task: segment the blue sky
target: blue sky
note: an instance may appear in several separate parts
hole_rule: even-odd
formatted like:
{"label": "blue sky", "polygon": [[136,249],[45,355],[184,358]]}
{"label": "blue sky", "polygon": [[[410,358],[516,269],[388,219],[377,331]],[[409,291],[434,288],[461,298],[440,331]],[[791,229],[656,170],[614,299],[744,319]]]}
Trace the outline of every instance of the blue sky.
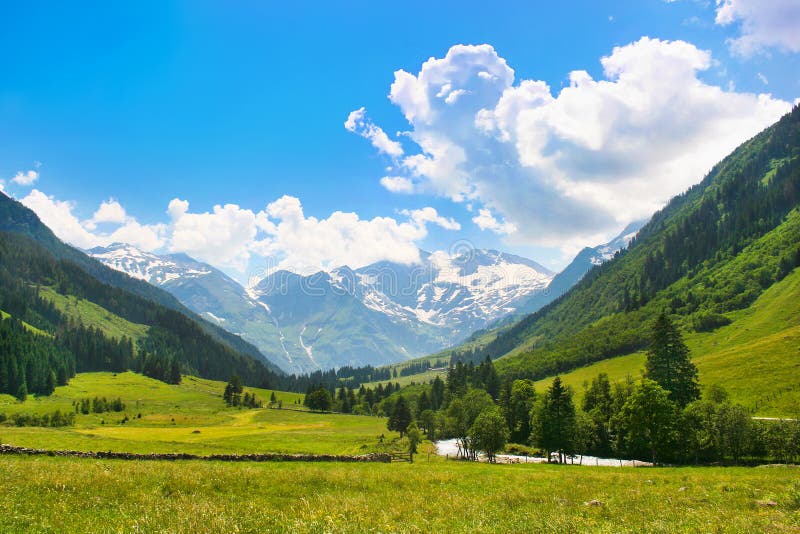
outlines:
{"label": "blue sky", "polygon": [[[241,277],[270,261],[307,268],[362,263],[382,257],[403,261],[414,247],[446,250],[458,240],[526,255],[553,268],[563,267],[582,245],[599,243],[699,179],[719,157],[785,112],[800,94],[797,2],[778,0],[765,6],[747,0],[644,2],[294,2],[189,2],[3,3],[0,8],[0,177],[4,191],[29,204],[61,237],[80,246],[107,242],[117,230],[146,249],[186,251]],[[398,152],[388,155],[367,138],[372,131],[382,131]],[[349,131],[344,124],[352,112],[364,108],[361,123]],[[415,79],[394,87],[395,72],[402,69]],[[524,107],[498,107],[503,91]],[[522,95],[514,92],[525,81],[545,83]],[[481,86],[477,74],[492,71],[491,87]],[[423,78],[419,74],[430,57],[440,60]],[[394,192],[380,182],[385,176],[397,180]],[[648,141],[655,124],[667,133]],[[453,49],[458,44],[493,47]],[[413,97],[427,91],[429,103]],[[600,58],[613,57],[605,71]],[[503,64],[514,73],[504,80]]]}

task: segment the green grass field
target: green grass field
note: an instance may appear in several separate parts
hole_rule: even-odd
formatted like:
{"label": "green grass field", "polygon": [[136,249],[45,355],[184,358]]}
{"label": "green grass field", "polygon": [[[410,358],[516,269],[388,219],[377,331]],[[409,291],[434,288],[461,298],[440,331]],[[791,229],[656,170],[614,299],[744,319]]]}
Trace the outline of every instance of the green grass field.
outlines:
{"label": "green grass field", "polygon": [[[289,463],[241,464],[190,461],[164,462],[86,461],[81,459],[0,457],[0,530],[7,532],[424,532],[791,532],[800,527],[800,491],[797,468],[690,468],[664,469],[526,465],[490,465],[419,458],[414,464],[306,464]],[[586,504],[595,499],[600,505]]]}
{"label": "green grass field", "polygon": [[[97,396],[111,398],[121,397],[126,406],[125,413],[77,414],[75,427],[51,428],[0,426],[0,442],[36,448],[147,453],[184,452],[196,454],[275,452],[298,453],[359,454],[383,449],[390,438],[398,435],[387,431],[385,419],[363,416],[310,413],[295,401],[302,401],[302,395],[283,392],[275,392],[285,409],[242,409],[226,407],[222,399],[224,383],[186,376],[180,385],[174,386],[133,373],[82,373],[49,397],[31,398],[22,404],[9,395],[0,395],[0,412],[9,416],[15,413],[40,414],[56,411],[73,411],[73,400]],[[272,392],[255,388],[245,388],[267,403]],[[387,437],[383,445],[378,441],[382,434]],[[126,415],[131,419],[124,424],[120,422]]]}

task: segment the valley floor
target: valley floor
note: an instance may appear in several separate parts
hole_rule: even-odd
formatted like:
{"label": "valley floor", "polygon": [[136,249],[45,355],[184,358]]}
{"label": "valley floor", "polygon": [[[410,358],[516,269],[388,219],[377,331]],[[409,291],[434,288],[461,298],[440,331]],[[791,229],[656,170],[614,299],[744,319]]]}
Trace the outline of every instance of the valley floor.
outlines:
{"label": "valley floor", "polygon": [[[0,532],[392,532],[568,532],[583,531],[617,532],[732,531],[790,531],[800,529],[800,469],[789,467],[739,468],[621,468],[536,464],[495,465],[445,460],[426,442],[413,464],[283,463],[231,463],[212,461],[135,461],[55,457],[0,456]],[[358,454],[391,448],[398,434],[387,431],[385,418],[306,412],[297,403],[299,395],[275,392],[288,410],[227,408],[222,400],[223,383],[185,377],[181,385],[173,386],[131,373],[89,373],[80,375],[49,397],[30,398],[23,404],[8,396],[0,396],[0,414],[41,414],[74,410],[73,402],[91,396],[120,397],[127,407],[123,413],[77,414],[75,426],[59,428],[0,426],[0,442],[37,448],[137,452],[188,452],[199,454],[267,452]],[[249,390],[268,401],[271,391]]]}

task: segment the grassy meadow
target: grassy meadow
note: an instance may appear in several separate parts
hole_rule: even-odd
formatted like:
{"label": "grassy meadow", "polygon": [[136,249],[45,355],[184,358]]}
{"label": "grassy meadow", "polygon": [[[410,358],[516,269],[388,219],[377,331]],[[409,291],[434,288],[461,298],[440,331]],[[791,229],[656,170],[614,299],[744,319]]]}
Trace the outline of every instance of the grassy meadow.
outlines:
{"label": "grassy meadow", "polygon": [[495,465],[448,461],[420,456],[414,464],[309,464],[287,463],[241,464],[190,461],[162,462],[99,461],[63,458],[0,457],[4,477],[0,478],[0,531],[67,532],[472,532],[676,532],[788,532],[800,529],[800,491],[797,468],[692,468],[658,469],[533,465]]}
{"label": "grassy meadow", "polygon": [[[0,412],[10,417],[14,413],[37,414],[51,413],[56,410],[74,411],[73,401],[90,397],[121,398],[126,406],[125,411],[86,415],[77,414],[75,427],[51,428],[0,426],[0,442],[20,446],[53,449],[147,453],[185,452],[195,454],[278,452],[291,453],[360,454],[380,450],[391,437],[398,434],[386,431],[385,418],[307,412],[297,401],[302,402],[302,395],[276,391],[276,397],[283,402],[284,410],[227,408],[222,398],[225,383],[185,376],[181,385],[171,385],[133,373],[81,373],[49,397],[30,398],[22,404],[9,395],[0,395]],[[273,391],[246,387],[267,404]],[[383,445],[378,441],[381,434],[387,437]],[[129,422],[120,423],[127,415]]]}
{"label": "grassy meadow", "polygon": [[[800,469],[793,467],[728,468],[717,467],[621,468],[535,464],[493,465],[446,460],[431,453],[432,445],[424,443],[414,464],[272,463],[238,463],[187,461],[131,461],[49,457],[0,456],[0,532],[363,532],[368,531],[595,532],[794,532],[800,530]],[[181,385],[170,385],[133,373],[80,373],[49,397],[30,397],[22,404],[9,395],[0,395],[0,414],[39,414],[74,410],[73,402],[90,397],[122,398],[126,411],[76,416],[76,426],[59,428],[16,427],[7,422],[0,426],[0,443],[39,448],[146,453],[186,452],[196,454],[279,452],[293,453],[358,454],[394,448],[397,434],[386,430],[386,418],[307,412],[300,403],[303,395],[275,391],[285,410],[229,408],[221,400],[225,383],[185,376]],[[720,383],[739,401],[765,416],[791,416],[798,412],[800,363],[800,273],[796,272],[764,293],[752,307],[729,315],[734,322],[711,333],[693,333],[686,335],[703,384]],[[639,376],[645,354],[635,353],[575,370],[562,377],[581,396],[583,382],[605,371],[614,380]],[[120,323],[106,315],[106,330],[136,336],[138,325]],[[104,313],[83,302],[63,302],[76,315]],[[266,404],[273,391],[249,388]],[[401,383],[433,377],[417,375],[400,378]],[[536,384],[540,392],[548,385],[549,379]]]}

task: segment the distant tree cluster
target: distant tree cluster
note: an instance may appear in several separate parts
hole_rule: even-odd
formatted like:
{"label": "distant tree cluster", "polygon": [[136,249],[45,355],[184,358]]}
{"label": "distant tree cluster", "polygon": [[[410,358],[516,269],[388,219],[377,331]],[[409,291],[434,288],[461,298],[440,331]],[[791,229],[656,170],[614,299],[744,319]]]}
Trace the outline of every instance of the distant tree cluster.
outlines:
{"label": "distant tree cluster", "polygon": [[419,362],[406,364],[400,369],[399,374],[400,377],[413,375],[422,373],[426,371],[430,368],[441,368],[447,366],[449,360],[445,359],[438,359],[432,362],[425,360]]}
{"label": "distant tree cluster", "polygon": [[228,406],[250,408],[261,408],[263,404],[254,393],[245,392],[241,379],[237,375],[233,375],[226,385],[223,395],[223,399]]}
{"label": "distant tree cluster", "polygon": [[182,378],[180,364],[177,359],[164,353],[150,353],[142,350],[138,361],[139,365],[139,372],[144,375],[166,383],[175,385],[180,384]]}
{"label": "distant tree cluster", "polygon": [[84,398],[73,401],[73,405],[76,413],[80,413],[86,415],[92,413],[121,412],[125,411],[126,405],[119,397],[109,400],[104,397],[96,397],[92,398]]}
{"label": "distant tree cluster", "polygon": [[385,385],[379,384],[374,388],[368,388],[362,385],[357,390],[341,385],[336,389],[330,389],[322,384],[310,385],[305,394],[303,404],[313,411],[333,411],[343,413],[351,413],[359,415],[388,415],[392,411],[395,399],[391,397],[393,393],[399,392],[401,388],[399,384],[390,382]]}

